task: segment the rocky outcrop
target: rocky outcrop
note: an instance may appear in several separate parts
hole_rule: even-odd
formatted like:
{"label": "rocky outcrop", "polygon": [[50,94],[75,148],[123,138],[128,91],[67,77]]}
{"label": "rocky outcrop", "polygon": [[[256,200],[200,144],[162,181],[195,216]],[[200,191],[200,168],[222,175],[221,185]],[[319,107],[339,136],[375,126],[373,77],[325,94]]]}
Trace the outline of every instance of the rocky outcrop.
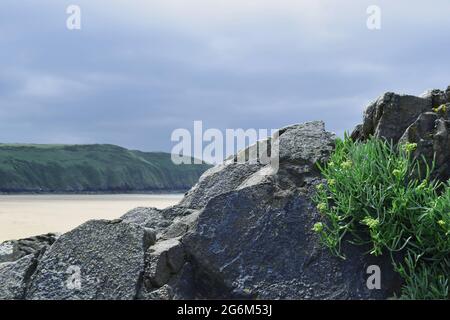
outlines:
{"label": "rocky outcrop", "polygon": [[389,93],[384,94],[368,106],[364,114],[363,124],[357,126],[350,137],[356,140],[365,140],[371,136],[384,138],[395,143],[417,143],[417,148],[414,153],[415,158],[425,158],[430,165],[435,160],[435,176],[443,181],[450,179],[450,85],[446,91],[432,90],[425,93],[419,97]]}
{"label": "rocky outcrop", "polygon": [[[399,284],[388,257],[375,258],[364,255],[367,248],[349,246],[343,249],[348,258],[344,260],[333,256],[319,244],[317,236],[311,229],[321,218],[311,200],[316,184],[322,181],[316,165],[325,161],[332,151],[335,137],[326,131],[321,121],[281,128],[278,141],[270,142],[279,144],[279,165],[276,171],[257,161],[248,161],[244,163],[229,161],[206,172],[199,182],[176,208],[177,211],[190,210],[195,212],[182,216],[181,220],[188,218],[189,222],[184,224],[185,234],[174,233],[175,238],[167,241],[163,231],[157,243],[148,250],[144,286],[140,299],[185,299],[198,298],[230,299],[237,298],[262,299],[380,299],[389,297]],[[382,268],[384,279],[382,290],[369,290],[366,285],[367,267],[375,263]],[[178,256],[176,263],[169,262]],[[177,217],[171,227],[177,224]]]}
{"label": "rocky outcrop", "polygon": [[418,117],[421,113],[432,110],[432,103],[430,98],[423,98],[407,95],[400,95],[388,92],[384,94],[366,108],[364,115],[364,120],[362,126],[357,128],[358,132],[353,135],[357,139],[367,139],[369,136],[384,137],[389,140],[396,142],[400,139],[403,133]]}
{"label": "rocky outcrop", "polygon": [[[326,162],[334,147],[335,136],[325,130],[324,122],[317,121],[281,128],[276,136],[246,149],[206,172],[178,205],[162,210],[151,208],[138,208],[127,213],[120,219],[113,221],[90,221],[59,238],[31,263],[23,258],[12,264],[0,264],[0,276],[15,274],[7,292],[0,291],[0,298],[9,297],[32,299],[232,299],[388,299],[400,286],[400,279],[392,269],[390,256],[373,257],[366,254],[368,248],[346,244],[342,249],[346,259],[335,257],[319,243],[318,236],[312,230],[313,225],[322,219],[312,200],[317,183],[324,183],[316,164]],[[396,141],[418,141],[420,150],[433,150],[446,144],[447,120],[444,108],[432,109],[442,102],[448,103],[447,93],[434,91],[423,97],[401,96],[387,93],[368,108],[362,125],[354,132],[353,137],[362,140],[374,135]],[[380,266],[382,274],[381,289],[370,290],[367,286],[367,268],[372,265]],[[262,161],[254,154],[263,145],[276,147],[276,165]]]}

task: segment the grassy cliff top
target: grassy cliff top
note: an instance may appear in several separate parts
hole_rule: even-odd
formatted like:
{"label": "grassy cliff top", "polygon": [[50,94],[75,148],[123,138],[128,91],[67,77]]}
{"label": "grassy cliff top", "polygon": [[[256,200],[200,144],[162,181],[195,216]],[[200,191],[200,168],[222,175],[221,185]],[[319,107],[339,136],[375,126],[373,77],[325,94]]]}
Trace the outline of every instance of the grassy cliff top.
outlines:
{"label": "grassy cliff top", "polygon": [[165,191],[189,189],[198,179],[203,172],[211,166],[207,164],[197,165],[176,165],[172,163],[170,154],[162,152],[144,152],[132,150],[113,145],[105,144],[79,145],[43,144],[0,144],[0,192],[95,192],[134,191]]}

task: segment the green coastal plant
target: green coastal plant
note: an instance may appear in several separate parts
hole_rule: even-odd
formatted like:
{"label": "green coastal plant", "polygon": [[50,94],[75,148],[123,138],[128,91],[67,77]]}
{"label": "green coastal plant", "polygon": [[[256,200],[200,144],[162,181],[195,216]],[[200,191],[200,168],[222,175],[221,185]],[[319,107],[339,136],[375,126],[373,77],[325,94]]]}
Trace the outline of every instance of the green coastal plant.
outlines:
{"label": "green coastal plant", "polygon": [[371,138],[365,142],[354,142],[347,136],[342,140],[337,141],[335,150],[327,164],[319,167],[327,183],[319,185],[314,199],[323,218],[323,222],[316,224],[313,230],[319,234],[322,243],[338,256],[345,258],[341,248],[344,241],[349,241],[357,245],[369,245],[371,255],[390,255],[394,268],[405,281],[399,298],[408,299],[449,299],[450,251],[450,185],[430,180],[432,169],[422,160],[415,160],[411,154],[417,149],[417,144],[394,145],[379,139]]}

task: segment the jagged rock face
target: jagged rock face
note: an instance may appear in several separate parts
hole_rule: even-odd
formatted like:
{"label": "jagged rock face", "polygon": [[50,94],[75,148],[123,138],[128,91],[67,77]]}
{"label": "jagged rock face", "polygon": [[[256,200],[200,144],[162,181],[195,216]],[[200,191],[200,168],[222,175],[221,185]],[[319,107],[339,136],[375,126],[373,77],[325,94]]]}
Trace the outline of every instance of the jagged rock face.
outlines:
{"label": "jagged rock face", "polygon": [[369,105],[365,111],[363,124],[357,126],[351,136],[355,140],[365,140],[371,136],[383,138],[394,143],[417,143],[418,147],[413,155],[417,158],[425,157],[430,164],[435,156],[435,177],[445,181],[450,177],[450,110],[450,85],[446,91],[436,90],[429,91],[419,97],[389,93],[385,94]]}
{"label": "jagged rock face", "polygon": [[366,139],[370,136],[383,137],[389,140],[396,142],[400,139],[404,132],[418,117],[421,113],[432,110],[431,98],[423,98],[406,95],[398,95],[394,93],[385,93],[373,103],[368,106],[364,114],[364,120],[358,138],[362,139]]}
{"label": "jagged rock face", "polygon": [[450,122],[447,117],[434,112],[425,112],[419,116],[417,120],[407,129],[400,140],[401,143],[417,143],[417,148],[414,152],[415,158],[424,157],[430,165],[435,160],[434,176],[445,182],[450,176]]}

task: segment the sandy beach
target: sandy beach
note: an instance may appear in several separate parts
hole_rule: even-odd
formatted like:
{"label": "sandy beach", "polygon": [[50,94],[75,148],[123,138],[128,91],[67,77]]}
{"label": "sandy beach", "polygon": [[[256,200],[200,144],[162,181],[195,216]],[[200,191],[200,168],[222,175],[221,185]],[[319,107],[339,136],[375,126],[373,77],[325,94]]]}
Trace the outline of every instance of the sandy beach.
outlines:
{"label": "sandy beach", "polygon": [[138,207],[151,207],[164,208],[178,203],[184,195],[178,194],[160,194],[156,195],[142,194],[125,194],[121,195],[0,195],[0,242],[7,240],[18,239],[50,232],[66,232],[91,219],[114,219],[120,217],[129,210]]}

